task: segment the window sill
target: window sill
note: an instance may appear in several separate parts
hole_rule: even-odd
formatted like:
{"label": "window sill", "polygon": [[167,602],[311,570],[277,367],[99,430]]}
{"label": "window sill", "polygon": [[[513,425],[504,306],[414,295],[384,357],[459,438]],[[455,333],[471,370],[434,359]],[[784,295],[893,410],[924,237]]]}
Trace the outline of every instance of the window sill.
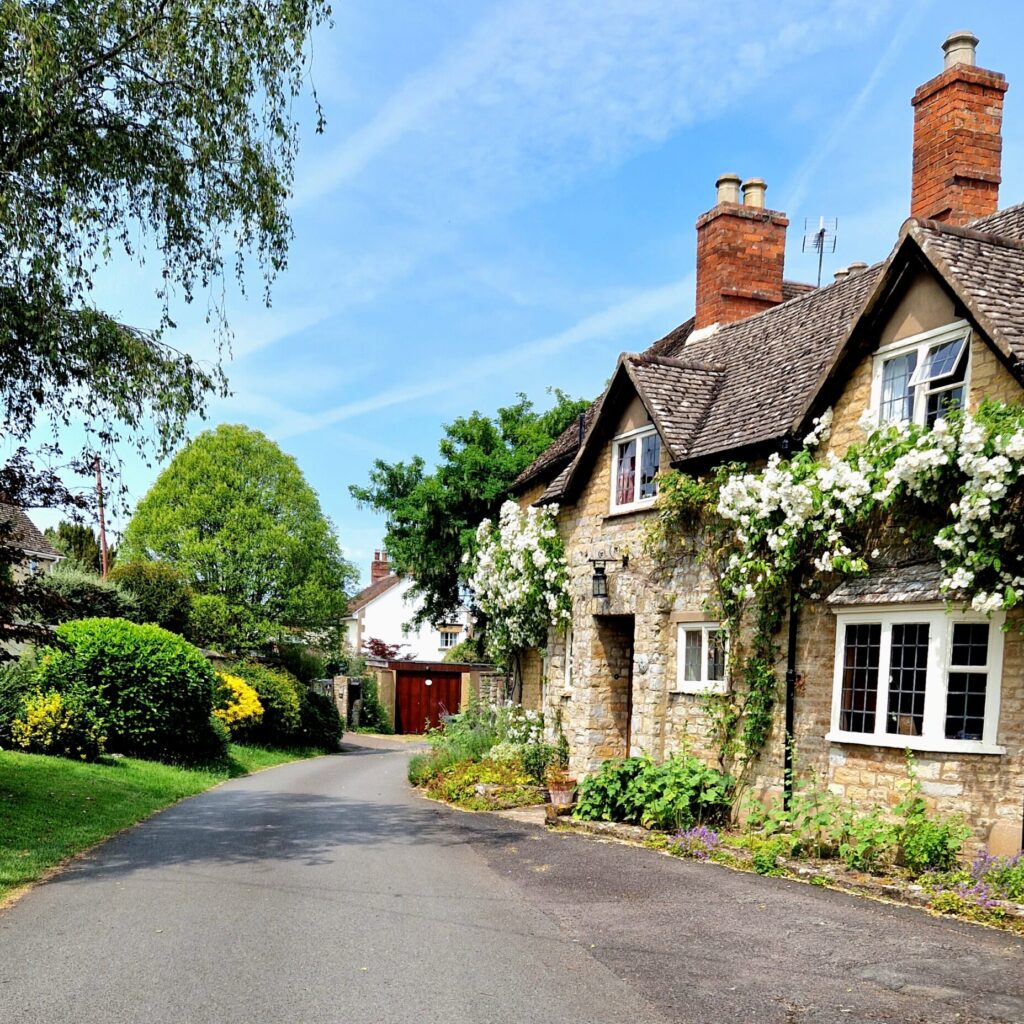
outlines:
{"label": "window sill", "polygon": [[936,740],[916,736],[890,735],[877,736],[831,731],[825,737],[828,742],[860,746],[879,747],[928,753],[963,755],[967,754],[1002,755],[1006,753],[1006,747],[979,741],[953,740],[940,739]]}
{"label": "window sill", "polygon": [[711,694],[720,696],[728,693],[727,684],[719,684],[703,685],[697,684],[692,686],[677,686],[667,692],[672,696],[699,696]]}
{"label": "window sill", "polygon": [[616,518],[654,510],[656,503],[656,498],[645,502],[632,504],[627,506],[621,506],[611,509],[604,517],[605,520],[612,518]]}

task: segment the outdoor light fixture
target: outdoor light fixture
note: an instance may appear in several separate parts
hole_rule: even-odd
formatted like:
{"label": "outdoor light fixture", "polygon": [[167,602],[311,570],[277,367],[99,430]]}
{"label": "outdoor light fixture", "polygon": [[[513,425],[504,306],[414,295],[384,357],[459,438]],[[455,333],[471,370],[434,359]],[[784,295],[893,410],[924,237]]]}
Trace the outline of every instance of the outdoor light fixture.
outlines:
{"label": "outdoor light fixture", "polygon": [[[596,557],[589,560],[594,566],[594,570],[592,578],[592,594],[594,598],[608,598],[608,578],[606,572],[606,565],[618,561],[618,558],[604,557]],[[624,554],[621,558],[622,569],[628,567],[629,556]]]}

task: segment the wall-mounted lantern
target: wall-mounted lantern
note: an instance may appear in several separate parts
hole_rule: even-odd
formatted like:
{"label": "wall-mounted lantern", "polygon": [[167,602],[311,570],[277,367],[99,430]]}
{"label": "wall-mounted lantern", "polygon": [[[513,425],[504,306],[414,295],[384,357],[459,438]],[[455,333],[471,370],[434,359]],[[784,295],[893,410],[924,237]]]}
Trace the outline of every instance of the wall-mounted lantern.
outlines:
{"label": "wall-mounted lantern", "polygon": [[[619,560],[616,558],[598,557],[588,560],[593,564],[594,568],[592,579],[592,594],[594,598],[608,598],[608,579],[606,571],[606,566]],[[629,556],[624,554],[621,558],[621,564],[623,569],[628,567]]]}

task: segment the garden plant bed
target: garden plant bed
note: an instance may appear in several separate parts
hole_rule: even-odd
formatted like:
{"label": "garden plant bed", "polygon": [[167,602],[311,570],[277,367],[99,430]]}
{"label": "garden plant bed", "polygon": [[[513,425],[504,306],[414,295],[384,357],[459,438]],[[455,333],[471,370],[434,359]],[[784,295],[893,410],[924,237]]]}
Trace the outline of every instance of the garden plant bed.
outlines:
{"label": "garden plant bed", "polygon": [[[1010,930],[1024,935],[1024,905],[1010,900],[988,899],[975,902],[959,892],[957,886],[945,887],[943,875],[913,879],[901,875],[896,871],[880,875],[850,869],[835,859],[777,857],[773,868],[764,871],[764,863],[757,863],[750,833],[737,831],[720,833],[720,845],[706,856],[686,858],[705,861],[730,869],[781,877],[843,892],[915,907],[937,914]],[[549,830],[576,834],[654,850],[667,856],[686,857],[674,847],[672,833],[647,829],[641,826],[605,821],[590,821],[562,816],[555,824],[548,822]]]}

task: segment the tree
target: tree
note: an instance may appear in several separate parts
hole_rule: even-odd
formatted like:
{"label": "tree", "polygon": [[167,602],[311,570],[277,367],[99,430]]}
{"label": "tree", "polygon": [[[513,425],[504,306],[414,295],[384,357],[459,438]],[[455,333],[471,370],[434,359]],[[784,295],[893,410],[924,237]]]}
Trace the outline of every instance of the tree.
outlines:
{"label": "tree", "polygon": [[346,606],[346,589],[357,577],[356,569],[343,559],[333,527],[321,511],[319,500],[294,461],[262,433],[240,425],[222,425],[199,435],[178,453],[139,504],[126,529],[122,545],[122,560],[164,561],[179,570],[196,593],[226,609],[235,635],[231,645],[236,651],[259,645],[286,628],[310,632],[338,626]]}
{"label": "tree", "polygon": [[[48,526],[44,532],[46,538],[68,561],[72,561],[79,567],[89,572],[100,573],[102,568],[102,560],[100,542],[92,528],[82,523],[61,521],[56,528]],[[113,546],[108,551],[108,562],[113,565]]]}
{"label": "tree", "polygon": [[[201,364],[163,341],[163,330],[173,326],[168,303],[172,292],[188,301],[202,288],[218,338],[228,336],[221,286],[227,265],[239,277],[250,253],[263,272],[266,288],[285,262],[291,227],[286,208],[299,136],[292,109],[308,73],[310,33],[329,15],[327,0],[265,0],[244,4],[229,0],[0,0],[0,380],[0,433],[11,453],[0,469],[0,495],[13,504],[84,508],[84,499],[64,486],[57,466],[70,460],[56,444],[61,430],[72,422],[86,434],[82,450],[70,458],[71,471],[89,471],[98,453],[109,468],[119,464],[118,444],[129,439],[145,458],[162,458],[181,444],[189,415],[203,412],[207,396],[225,386],[219,363]],[[162,314],[146,328],[122,324],[97,306],[91,294],[94,271],[118,252],[137,260],[147,245],[156,253]],[[8,639],[26,638],[39,614],[40,589],[15,581],[12,548],[0,542],[0,610]],[[37,425],[50,424],[53,439],[39,448]]]}
{"label": "tree", "polygon": [[172,565],[161,562],[122,562],[109,573],[108,580],[133,598],[136,606],[134,613],[127,616],[138,622],[155,624],[174,633],[184,634],[188,628],[192,602],[191,590],[183,575]]}
{"label": "tree", "polygon": [[522,393],[514,405],[499,409],[496,419],[475,412],[446,426],[439,447],[440,459],[434,472],[428,472],[423,458],[391,464],[376,459],[367,486],[349,487],[356,500],[383,513],[386,518],[386,547],[395,571],[410,575],[424,604],[418,618],[437,624],[451,620],[462,603],[462,590],[468,574],[462,556],[474,552],[477,525],[485,518],[493,518],[509,495],[513,480],[588,407],[588,401],[572,399],[556,388],[554,407],[540,414]]}

